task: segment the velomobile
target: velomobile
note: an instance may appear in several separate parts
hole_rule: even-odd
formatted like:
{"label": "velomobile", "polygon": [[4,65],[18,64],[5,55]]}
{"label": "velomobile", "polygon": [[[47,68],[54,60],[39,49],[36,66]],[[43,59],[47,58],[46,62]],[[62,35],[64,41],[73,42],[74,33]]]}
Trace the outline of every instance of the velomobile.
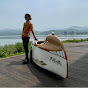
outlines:
{"label": "velomobile", "polygon": [[52,34],[50,34],[47,36],[46,37],[45,41],[36,41],[31,43],[30,56],[30,60],[31,60],[36,64],[41,67],[51,72],[55,73],[55,74],[60,76],[64,78],[68,78],[68,62],[66,52],[62,43],[56,35],[55,36],[53,32]]}

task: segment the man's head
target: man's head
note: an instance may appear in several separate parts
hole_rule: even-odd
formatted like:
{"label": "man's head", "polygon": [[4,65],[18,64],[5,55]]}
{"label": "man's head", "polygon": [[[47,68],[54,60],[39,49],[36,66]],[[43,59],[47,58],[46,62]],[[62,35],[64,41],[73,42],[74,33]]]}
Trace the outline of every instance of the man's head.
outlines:
{"label": "man's head", "polygon": [[32,19],[30,14],[25,14],[25,20],[28,21]]}

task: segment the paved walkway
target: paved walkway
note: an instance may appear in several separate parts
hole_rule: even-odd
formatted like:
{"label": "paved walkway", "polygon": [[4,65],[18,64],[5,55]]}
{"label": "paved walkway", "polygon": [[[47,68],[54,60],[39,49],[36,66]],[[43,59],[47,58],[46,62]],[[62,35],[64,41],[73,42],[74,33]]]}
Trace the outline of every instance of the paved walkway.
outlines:
{"label": "paved walkway", "polygon": [[62,87],[88,87],[88,42],[84,43],[68,43],[64,44],[68,57],[69,67],[69,78],[67,79],[60,79],[56,77],[55,76],[55,75],[38,67],[34,64],[32,63],[27,64],[29,65],[22,65],[22,59],[24,59],[24,55],[14,56],[16,57],[11,57],[3,59],[0,59],[0,87],[57,87],[55,86]]}

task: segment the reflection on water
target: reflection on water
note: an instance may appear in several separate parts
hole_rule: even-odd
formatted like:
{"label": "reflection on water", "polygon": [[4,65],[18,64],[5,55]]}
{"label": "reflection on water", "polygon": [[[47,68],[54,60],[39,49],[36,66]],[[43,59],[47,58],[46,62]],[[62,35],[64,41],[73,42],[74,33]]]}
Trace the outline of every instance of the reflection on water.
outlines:
{"label": "reflection on water", "polygon": [[[6,44],[8,45],[9,44],[14,44],[18,42],[22,42],[21,37],[21,35],[12,35],[8,36],[0,36],[0,46],[2,46]],[[57,35],[58,37],[61,41],[65,40],[78,39],[83,39],[88,38],[88,35]],[[45,39],[46,37],[46,35],[36,35],[37,39],[40,40],[40,41]],[[30,41],[33,41],[34,39],[32,35]]]}

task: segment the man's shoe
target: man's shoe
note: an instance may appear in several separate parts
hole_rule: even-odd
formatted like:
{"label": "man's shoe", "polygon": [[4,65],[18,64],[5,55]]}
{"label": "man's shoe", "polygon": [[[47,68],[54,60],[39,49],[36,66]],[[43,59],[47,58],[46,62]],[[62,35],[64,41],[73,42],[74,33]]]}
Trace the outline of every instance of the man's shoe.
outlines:
{"label": "man's shoe", "polygon": [[23,60],[23,64],[28,64],[29,60],[25,59]]}

